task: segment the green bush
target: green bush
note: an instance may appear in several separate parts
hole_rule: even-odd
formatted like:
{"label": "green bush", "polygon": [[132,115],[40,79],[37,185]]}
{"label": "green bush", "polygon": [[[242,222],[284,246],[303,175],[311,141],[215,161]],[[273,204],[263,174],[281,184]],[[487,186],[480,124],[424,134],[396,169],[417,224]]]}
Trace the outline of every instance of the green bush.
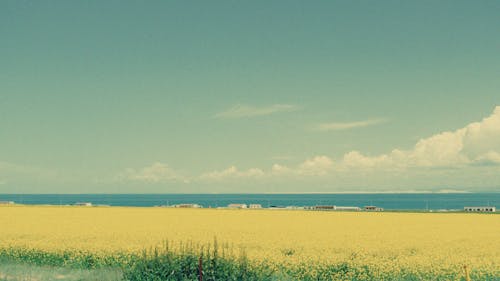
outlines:
{"label": "green bush", "polygon": [[145,251],[141,257],[133,262],[132,266],[124,271],[125,280],[136,281],[182,280],[199,280],[201,274],[204,281],[226,280],[230,281],[249,280],[247,281],[274,280],[273,273],[269,266],[261,265],[253,265],[249,263],[244,253],[238,258],[227,256],[223,252],[222,255],[216,241],[214,244],[204,247],[200,247],[192,244],[188,244],[181,247],[180,251],[171,251],[168,246],[160,250],[156,249]]}

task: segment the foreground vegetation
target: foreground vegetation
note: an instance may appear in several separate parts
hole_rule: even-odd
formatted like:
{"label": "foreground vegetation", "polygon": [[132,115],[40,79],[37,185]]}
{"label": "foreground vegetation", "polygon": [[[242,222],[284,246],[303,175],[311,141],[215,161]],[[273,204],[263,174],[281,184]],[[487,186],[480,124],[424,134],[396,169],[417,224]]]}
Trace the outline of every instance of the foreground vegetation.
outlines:
{"label": "foreground vegetation", "polygon": [[[476,270],[467,271],[463,268],[447,271],[425,271],[400,269],[392,272],[380,272],[377,267],[373,268],[368,265],[361,266],[350,260],[336,264],[312,264],[307,262],[296,264],[292,267],[265,261],[252,262],[241,252],[238,258],[226,247],[219,247],[216,243],[202,246],[189,243],[174,251],[168,245],[162,248],[145,251],[140,255],[130,254],[99,256],[91,253],[73,252],[53,253],[35,250],[14,248],[0,250],[0,280],[2,280],[2,264],[7,263],[18,270],[11,270],[11,276],[18,274],[22,279],[5,279],[5,280],[85,280],[113,281],[126,280],[135,281],[190,280],[204,280],[210,281],[221,280],[275,281],[280,280],[382,280],[467,280],[467,276],[472,280],[500,280],[499,276],[492,272],[483,272]],[[27,265],[40,266],[34,273],[30,270],[26,273]],[[37,276],[32,279],[29,276]]]}
{"label": "foreground vegetation", "polygon": [[[0,258],[10,263],[87,270],[119,271],[124,280],[199,280],[200,264],[204,280],[467,280],[463,266],[467,265],[471,280],[500,280],[500,238],[498,234],[500,219],[499,215],[463,214],[360,213],[252,210],[187,210],[156,208],[17,207],[0,207],[0,225],[5,226],[0,228]],[[223,243],[212,242],[215,236]]]}

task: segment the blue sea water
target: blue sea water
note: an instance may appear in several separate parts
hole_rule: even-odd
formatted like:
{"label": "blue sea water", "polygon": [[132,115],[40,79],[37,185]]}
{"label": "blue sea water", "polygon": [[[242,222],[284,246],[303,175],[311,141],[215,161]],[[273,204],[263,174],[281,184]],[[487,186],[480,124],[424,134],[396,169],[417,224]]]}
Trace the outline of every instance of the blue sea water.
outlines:
{"label": "blue sea water", "polygon": [[413,210],[461,209],[465,206],[493,206],[500,207],[500,193],[455,193],[389,194],[382,194],[0,194],[0,201],[12,201],[22,204],[41,204],[62,205],[73,204],[77,202],[90,202],[95,205],[128,206],[149,206],[168,205],[184,203],[196,203],[206,207],[219,207],[226,206],[231,203],[260,204],[264,207],[275,206],[309,206],[322,205],[355,206],[375,205],[386,209]]}

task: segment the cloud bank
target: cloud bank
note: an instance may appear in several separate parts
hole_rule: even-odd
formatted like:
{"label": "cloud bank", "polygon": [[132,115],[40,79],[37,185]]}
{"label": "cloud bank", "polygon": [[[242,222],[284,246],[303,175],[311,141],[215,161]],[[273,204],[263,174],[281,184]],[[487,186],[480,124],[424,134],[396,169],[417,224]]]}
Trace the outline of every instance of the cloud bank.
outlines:
{"label": "cloud bank", "polygon": [[[234,165],[223,169],[205,172],[198,175],[187,176],[165,164],[158,162],[141,169],[129,169],[120,175],[120,180],[143,183],[165,183],[170,182],[200,185],[210,188],[226,186],[242,188],[259,188],[259,186],[276,186],[280,184],[285,188],[295,185],[295,190],[308,191],[339,191],[350,192],[362,190],[367,191],[410,191],[449,190],[456,192],[482,187],[490,190],[500,185],[500,106],[497,106],[491,115],[478,122],[474,122],[454,131],[445,131],[420,140],[410,149],[394,149],[385,154],[375,155],[368,155],[358,151],[350,151],[338,157],[323,155],[314,156],[293,165],[276,163],[269,168],[255,168],[241,169]],[[344,125],[345,129],[355,125]],[[366,121],[362,125],[374,123]]]}
{"label": "cloud bank", "polygon": [[[290,158],[283,159],[277,158],[269,168],[255,167],[243,169],[233,165],[226,168],[189,175],[162,162],[156,162],[141,168],[129,168],[102,182],[106,184],[118,183],[147,184],[154,185],[171,183],[189,186],[198,191],[215,190],[220,187],[237,188],[233,191],[266,191],[265,187],[283,186],[275,191],[300,191],[304,192],[321,191],[325,192],[334,191],[352,192],[357,191],[380,191],[437,190],[474,191],[477,186],[485,190],[498,190],[500,183],[500,106],[497,106],[491,115],[477,122],[471,123],[457,130],[441,132],[426,138],[422,138],[412,147],[408,149],[396,148],[386,153],[375,155],[369,155],[359,151],[349,151],[336,157],[325,155],[316,155],[291,165]],[[0,162],[0,184],[3,190],[14,184],[65,183],[77,181],[68,181],[61,172]],[[226,189],[229,193],[233,189]]]}
{"label": "cloud bank", "polygon": [[[445,184],[449,182],[445,178],[453,176],[457,178],[464,177],[470,186],[488,182],[491,185],[500,185],[500,182],[496,182],[498,177],[486,175],[482,183],[478,180],[481,173],[481,167],[487,168],[498,167],[500,173],[500,106],[497,106],[491,115],[478,122],[471,123],[462,128],[452,131],[442,132],[426,138],[421,139],[410,149],[394,149],[388,153],[377,155],[366,155],[359,151],[351,151],[336,159],[323,155],[314,156],[295,165],[284,165],[276,163],[269,169],[254,168],[241,172],[237,167],[233,166],[225,170],[207,173],[201,176],[201,180],[208,179],[221,181],[227,179],[244,178],[248,179],[291,180],[323,179],[330,183],[341,182],[347,185],[372,186],[371,178],[375,178],[385,174],[385,180],[391,180],[397,178],[412,178],[424,184]],[[365,121],[348,124],[331,126],[328,128],[350,128],[378,123]],[[465,177],[467,175],[475,175],[474,179]],[[492,170],[483,170],[490,174]]]}
{"label": "cloud bank", "polygon": [[481,164],[480,163],[493,165],[500,164],[500,106],[497,106],[492,114],[481,121],[472,123],[464,127],[454,131],[444,132],[419,140],[411,150],[404,150],[394,149],[389,153],[376,156],[366,156],[358,152],[354,151],[344,155],[344,162],[353,166],[370,167],[380,166],[385,167],[458,167]]}

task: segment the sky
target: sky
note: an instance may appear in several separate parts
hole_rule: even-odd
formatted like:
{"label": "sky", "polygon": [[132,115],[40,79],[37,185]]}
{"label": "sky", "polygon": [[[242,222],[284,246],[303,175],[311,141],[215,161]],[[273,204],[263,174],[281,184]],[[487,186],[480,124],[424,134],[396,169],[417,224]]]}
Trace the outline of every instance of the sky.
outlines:
{"label": "sky", "polygon": [[500,70],[499,1],[147,1],[8,1],[0,1],[0,193],[250,193],[273,192],[470,192],[500,191]]}

